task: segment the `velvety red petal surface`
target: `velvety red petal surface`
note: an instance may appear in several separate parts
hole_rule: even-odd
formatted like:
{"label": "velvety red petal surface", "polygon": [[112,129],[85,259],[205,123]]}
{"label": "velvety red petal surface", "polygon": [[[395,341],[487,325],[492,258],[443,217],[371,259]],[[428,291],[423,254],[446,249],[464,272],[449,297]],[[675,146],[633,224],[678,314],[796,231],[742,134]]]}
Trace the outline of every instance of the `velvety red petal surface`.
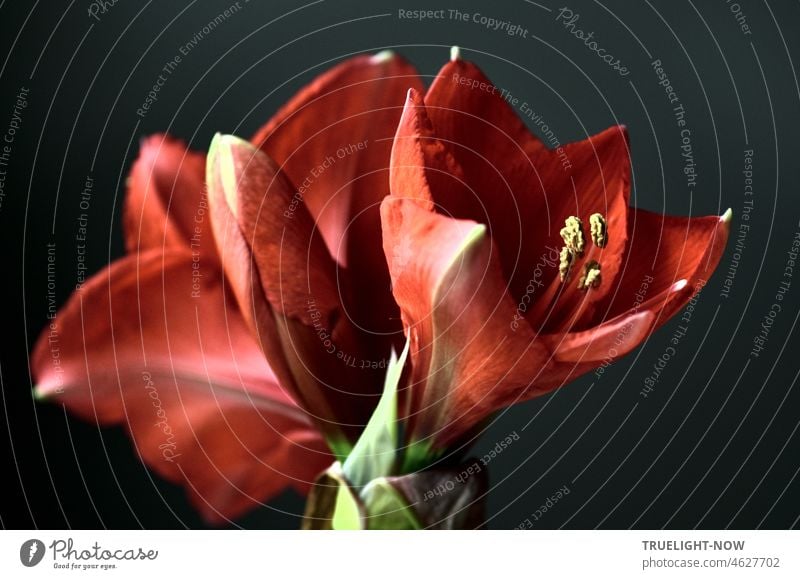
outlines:
{"label": "velvety red petal surface", "polygon": [[[551,151],[528,130],[494,84],[473,64],[456,59],[443,67],[424,99],[433,132],[449,149],[463,171],[463,184],[450,183],[449,187],[433,186],[434,198],[443,213],[485,223],[501,252],[501,260],[512,296],[521,297],[543,255],[562,246],[559,232],[566,218],[572,215],[580,217],[588,227],[588,217],[595,212],[605,215],[610,233],[608,245],[586,257],[601,262],[605,279],[612,280],[616,277],[626,241],[627,227],[625,222],[630,188],[630,169],[627,135],[624,127],[614,127],[587,139]],[[594,304],[606,294],[604,286],[587,296],[577,292],[573,284],[565,287],[559,298],[559,306],[540,318],[530,320],[534,327],[549,330],[563,326],[583,298]],[[549,267],[540,280],[547,284],[557,277],[557,268]],[[586,327],[585,321],[579,318],[576,328]]]}
{"label": "velvety red petal surface", "polygon": [[[295,200],[295,190],[271,158],[245,141],[232,136],[219,136],[212,142],[208,164],[208,180],[210,188],[218,188],[225,203],[251,250],[267,299],[273,308],[286,316],[296,318],[310,325],[314,320],[308,304],[313,301],[322,314],[324,324],[330,324],[330,315],[340,304],[336,280],[335,265],[305,205]],[[215,192],[215,202],[220,195]]]}
{"label": "velvety red petal surface", "polygon": [[284,384],[290,385],[297,400],[316,420],[329,439],[341,438],[341,430],[352,439],[368,419],[380,393],[380,375],[375,371],[366,372],[349,364],[344,355],[359,354],[359,349],[349,320],[343,315],[335,264],[302,200],[297,200],[294,189],[269,157],[245,141],[229,136],[217,136],[209,153],[208,178],[213,223],[225,270],[243,310],[259,336],[266,355]]}
{"label": "velvety red petal surface", "polygon": [[139,155],[132,167],[127,182],[127,191],[123,214],[123,223],[126,250],[130,253],[158,248],[193,248],[209,264],[215,262],[216,254],[209,224],[207,201],[205,191],[205,154],[191,150],[181,141],[165,135],[157,134],[142,140]]}
{"label": "velvety red petal surface", "polygon": [[391,195],[382,205],[383,243],[392,278],[394,296],[400,307],[406,332],[411,340],[410,358],[412,370],[407,389],[403,394],[406,414],[410,417],[409,439],[413,441],[424,440],[440,448],[462,436],[494,410],[524,398],[530,384],[548,362],[549,352],[536,340],[530,325],[520,316],[509,292],[500,263],[502,257],[483,226],[472,220],[459,220],[442,215],[466,190],[465,173],[456,159],[450,144],[439,139],[427,114],[425,104],[418,92],[411,90],[397,132],[391,157]]}
{"label": "velvety red petal surface", "polygon": [[716,268],[724,251],[729,235],[730,212],[722,216],[694,217],[667,216],[631,208],[629,217],[630,239],[617,282],[596,309],[592,328],[583,331],[539,336],[554,357],[536,386],[545,392],[558,387],[603,364],[612,362],[631,351],[682,309],[701,290]]}
{"label": "velvety red petal surface", "polygon": [[431,123],[423,97],[417,90],[409,89],[405,106],[396,133],[390,161],[390,189],[394,197],[412,199],[422,207],[435,210],[450,216],[459,216],[458,205],[473,194],[469,189],[463,169],[455,158],[450,143],[446,143],[439,139]]}
{"label": "velvety red petal surface", "polygon": [[193,502],[207,520],[217,523],[239,515],[290,486],[303,491],[331,460],[321,439],[311,427],[308,418],[281,388],[230,297],[227,302],[219,277],[203,272],[193,280],[193,264],[191,252],[154,250],[122,259],[91,278],[61,309],[52,327],[46,328],[36,345],[31,362],[39,396],[59,402],[79,416],[103,424],[121,424],[128,430],[142,459],[160,475],[185,487]]}
{"label": "velvety red petal surface", "polygon": [[402,347],[396,307],[389,291],[389,277],[381,250],[379,203],[388,193],[388,163],[394,134],[401,114],[406,93],[409,88],[424,89],[415,68],[394,53],[384,52],[373,56],[361,55],[344,61],[318,77],[295,96],[255,135],[253,141],[274,159],[302,195],[305,204],[338,264],[347,269],[338,271],[341,278],[348,277],[358,284],[358,296],[343,296],[344,313],[369,339],[365,341],[364,362],[386,362],[392,344]]}
{"label": "velvety red petal surface", "polygon": [[[410,340],[411,377],[404,395],[404,413],[409,416],[408,438],[413,441],[426,440],[440,448],[457,439],[490,413],[519,397],[537,371],[547,362],[548,354],[527,325],[517,332],[511,328],[515,307],[503,280],[496,249],[483,226],[474,222],[449,218],[423,208],[414,200],[389,197],[382,204],[384,247],[392,277],[394,294],[401,309],[404,324]],[[410,252],[406,260],[395,257],[395,247],[408,245]]]}
{"label": "velvety red petal surface", "polygon": [[[587,292],[577,289],[577,274],[573,273],[560,289],[558,298],[545,313],[543,318],[535,319],[529,316],[529,320],[534,327],[547,331],[566,327],[578,330],[590,327],[590,313],[597,302],[602,301],[618,276],[627,241],[627,220],[630,191],[630,164],[627,132],[624,126],[615,126],[582,141],[566,145],[564,149],[572,164],[572,170],[565,172],[551,163],[547,171],[541,170],[540,174],[547,175],[543,182],[558,228],[541,241],[552,248],[564,245],[558,232],[568,216],[577,216],[582,220],[586,239],[586,252],[575,269],[579,270],[582,263],[595,259],[602,267],[603,284]],[[589,234],[589,216],[595,212],[604,216],[607,224],[607,245],[601,249],[591,242]],[[561,285],[555,269],[551,267],[552,283]]]}
{"label": "velvety red petal surface", "polygon": [[[411,343],[412,373],[406,411],[412,418],[415,437],[433,436],[437,447],[460,436],[496,409],[551,391],[606,361],[611,362],[634,349],[691,298],[701,265],[706,274],[713,272],[727,240],[727,222],[717,217],[695,219],[667,218],[659,225],[649,213],[627,209],[630,173],[627,136],[623,127],[614,127],[590,139],[565,146],[575,173],[567,173],[546,162],[549,154],[507,115],[494,113],[504,136],[515,135],[516,148],[533,152],[526,162],[534,167],[548,210],[562,217],[551,233],[544,227],[526,240],[534,245],[511,248],[536,257],[523,287],[534,288],[528,303],[509,290],[503,251],[510,239],[490,224],[505,224],[488,186],[486,172],[475,171],[476,160],[458,152],[480,150],[487,159],[504,146],[495,142],[480,116],[493,106],[488,91],[476,96],[463,87],[443,88],[454,68],[475,77],[479,71],[463,63],[451,63],[438,78],[438,102],[449,104],[435,112],[428,99],[411,90],[392,149],[391,198],[383,202],[384,251],[390,266],[394,291]],[[578,291],[574,276],[564,285],[557,279],[558,251],[563,244],[557,232],[569,214],[583,217],[587,236],[586,259],[597,259],[603,266],[603,284],[587,292]],[[604,249],[593,248],[588,235],[588,216],[597,211],[607,217],[609,243]],[[522,181],[513,164],[494,172],[511,182],[516,174],[519,190],[509,189],[532,209],[536,198]],[[644,276],[657,270],[662,281],[651,284],[647,298],[635,300]],[[481,212],[496,244],[477,230]],[[500,165],[513,155],[513,147],[495,159]],[[541,287],[530,283],[536,268],[548,270],[537,274]],[[450,119],[455,111],[468,119],[461,123]],[[529,216],[534,230],[543,217]],[[464,201],[470,198],[479,200],[479,210]],[[438,126],[444,126],[449,138],[441,136]],[[472,122],[475,133],[462,130]]]}
{"label": "velvety red petal surface", "polygon": [[[664,308],[659,315],[659,326],[686,304],[688,300],[712,275],[725,249],[729,232],[730,212],[722,216],[686,217],[664,215],[640,209],[631,208],[628,219],[629,227],[629,240],[622,261],[620,274],[615,283],[611,284],[603,302],[598,304],[592,324],[623,314],[644,300],[659,309]],[[682,287],[675,288],[676,283]]]}

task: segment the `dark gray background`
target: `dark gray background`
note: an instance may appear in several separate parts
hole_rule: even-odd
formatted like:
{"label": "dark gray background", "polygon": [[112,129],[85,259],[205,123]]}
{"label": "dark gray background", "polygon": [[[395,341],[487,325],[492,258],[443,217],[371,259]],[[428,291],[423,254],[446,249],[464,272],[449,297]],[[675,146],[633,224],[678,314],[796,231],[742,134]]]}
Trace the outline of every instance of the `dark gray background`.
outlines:
{"label": "dark gray background", "polygon": [[[451,44],[461,45],[464,57],[478,62],[495,83],[531,104],[563,142],[583,138],[619,121],[629,126],[635,179],[633,204],[656,211],[701,216],[733,207],[732,242],[699,301],[687,333],[648,399],[638,394],[676,326],[675,320],[600,378],[586,376],[553,395],[512,408],[491,425],[474,452],[479,455],[514,430],[521,437],[491,463],[490,528],[513,528],[529,517],[537,528],[796,527],[800,513],[797,357],[799,272],[759,359],[749,357],[753,339],[774,298],[798,223],[800,92],[792,60],[800,58],[800,4],[788,1],[740,2],[752,35],[743,34],[727,1],[601,2],[572,0],[566,5],[581,16],[579,25],[625,63],[632,73],[622,79],[554,20],[560,4],[519,0],[484,3],[317,2],[271,22],[302,3],[241,1],[242,10],[186,56],[143,121],[135,113],[164,64],[231,0],[180,3],[119,0],[97,23],[86,14],[90,1],[49,2],[0,2],[1,87],[0,128],[5,130],[19,87],[30,88],[30,102],[16,140],[0,215],[3,256],[2,377],[3,457],[0,523],[5,527],[202,527],[180,490],[147,473],[120,429],[101,430],[68,417],[60,407],[32,404],[26,351],[46,321],[46,242],[72,247],[80,192],[88,171],[96,179],[89,226],[90,270],[95,271],[122,252],[118,213],[125,176],[140,136],[167,130],[204,150],[215,131],[249,135],[312,76],[350,54],[392,48],[404,54],[428,80],[448,58]],[[700,182],[693,196],[686,190],[678,135],[671,109],[649,63],[660,58],[688,113]],[[529,30],[527,39],[452,20],[421,23],[397,19],[397,8],[459,8],[519,24]],[[744,208],[743,150],[754,149],[755,196],[751,224],[729,299],[719,297]],[[302,499],[289,494],[238,522],[247,527],[297,527]],[[74,283],[74,263],[60,250],[58,297],[63,302]],[[535,522],[530,516],[565,484],[571,491]]]}

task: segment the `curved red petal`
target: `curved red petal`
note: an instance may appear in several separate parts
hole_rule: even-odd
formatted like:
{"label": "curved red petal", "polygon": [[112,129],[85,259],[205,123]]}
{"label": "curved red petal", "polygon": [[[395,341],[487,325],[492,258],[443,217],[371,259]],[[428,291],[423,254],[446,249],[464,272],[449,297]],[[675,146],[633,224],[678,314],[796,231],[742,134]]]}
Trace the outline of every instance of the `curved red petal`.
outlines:
{"label": "curved red petal", "polygon": [[357,299],[344,299],[344,314],[369,337],[367,357],[374,360],[388,358],[391,345],[396,343],[400,333],[396,308],[389,290],[389,277],[380,247],[380,200],[389,193],[388,170],[392,139],[401,114],[406,93],[409,88],[424,89],[414,67],[397,55],[387,51],[373,56],[361,55],[344,61],[315,79],[286,104],[252,139],[274,160],[301,192],[306,205],[337,263],[341,266],[338,276],[352,280],[361,290]]}
{"label": "curved red petal", "polygon": [[[553,359],[546,372],[547,378],[538,384],[539,393],[543,394],[601,365],[607,365],[633,350],[678,312],[700,291],[716,268],[726,245],[729,231],[730,215],[693,218],[663,216],[642,210],[632,210],[632,233],[639,229],[638,237],[632,234],[631,241],[639,244],[628,249],[623,266],[623,274],[614,288],[613,295],[601,304],[603,315],[594,327],[583,331],[541,336],[542,340],[553,353]],[[656,239],[655,231],[661,231]]]}
{"label": "curved red petal", "polygon": [[596,307],[594,323],[615,317],[629,310],[644,299],[660,294],[680,282],[685,281],[686,289],[681,293],[682,299],[674,299],[660,312],[658,325],[662,324],[687,302],[690,296],[711,277],[720,259],[727,243],[730,220],[730,212],[722,216],[686,217],[663,215],[640,209],[631,209],[629,217],[629,243],[622,259],[620,275],[614,284],[610,287],[605,300]]}
{"label": "curved red petal", "polygon": [[544,247],[540,230],[548,228],[548,219],[554,219],[548,208],[548,199],[541,190],[536,164],[547,163],[551,157],[544,144],[531,134],[501,95],[500,90],[472,63],[455,59],[442,68],[425,96],[425,109],[435,135],[445,144],[464,173],[457,178],[462,183],[452,182],[446,187],[432,186],[435,201],[441,213],[486,224],[501,253],[501,263],[512,294],[518,297],[526,284],[534,258],[529,248]]}
{"label": "curved red petal", "polygon": [[[551,247],[564,246],[559,233],[569,215],[582,219],[586,240],[586,252],[574,265],[573,272],[560,290],[558,299],[550,306],[545,318],[528,317],[532,325],[545,331],[566,327],[578,330],[591,326],[591,313],[612,289],[619,273],[628,238],[627,220],[630,189],[630,162],[627,129],[623,126],[614,126],[585,140],[568,144],[565,149],[572,166],[568,173],[551,165],[548,171],[540,171],[557,227],[548,232],[546,239],[539,242]],[[592,259],[601,264],[602,284],[586,292],[579,289],[576,271]],[[602,249],[594,245],[589,237],[589,216],[597,212],[605,218],[607,229],[607,243]],[[555,285],[561,284],[556,267],[548,271]]]}
{"label": "curved red petal", "polygon": [[459,59],[453,59],[442,67],[425,96],[431,120],[438,134],[443,138],[456,144],[464,150],[457,154],[471,152],[483,159],[488,166],[502,170],[512,184],[523,183],[529,176],[528,158],[539,154],[547,150],[546,146],[530,132],[503,96],[502,88],[495,86],[475,64]]}
{"label": "curved red petal", "polygon": [[526,325],[518,329],[512,328],[515,307],[504,283],[496,249],[483,226],[471,221],[448,218],[421,207],[416,200],[388,197],[382,203],[383,243],[393,283],[393,289],[410,341],[411,375],[404,406],[409,422],[409,437],[413,442],[429,439],[438,446],[444,446],[461,436],[492,412],[507,404],[523,390],[548,359],[548,354]]}
{"label": "curved red petal", "polygon": [[302,187],[305,204],[320,229],[332,254],[343,264],[347,259],[344,236],[355,207],[362,209],[372,204],[378,224],[377,204],[388,192],[388,163],[392,137],[401,114],[405,95],[409,87],[422,88],[420,80],[414,68],[399,56],[386,52],[374,56],[362,55],[346,60],[318,77],[298,93],[253,137],[252,142],[266,152],[297,187]]}
{"label": "curved red petal", "polygon": [[298,401],[313,417],[329,439],[354,438],[368,419],[380,394],[377,368],[366,368],[350,363],[353,357],[361,357],[361,347],[349,319],[342,313],[335,264],[321,238],[311,216],[286,179],[269,157],[248,143],[230,136],[217,136],[209,152],[208,179],[212,221],[224,268],[250,325],[257,333],[267,358]]}
{"label": "curved red petal", "polygon": [[410,89],[395,136],[391,155],[390,170],[390,190],[395,197],[402,197],[415,200],[420,206],[429,209],[436,208],[442,213],[452,215],[459,213],[452,210],[473,194],[466,184],[463,170],[456,160],[449,145],[438,138],[431,124],[422,95],[414,89]]}
{"label": "curved red petal", "polygon": [[217,188],[214,194],[215,200],[223,201],[238,225],[245,240],[252,251],[252,258],[258,272],[267,298],[274,310],[312,326],[314,321],[308,306],[312,299],[322,314],[324,323],[329,323],[331,314],[340,304],[336,282],[335,265],[320,236],[315,223],[304,205],[295,196],[295,190],[271,158],[245,141],[232,136],[217,135],[212,143],[208,161],[208,188]]}
{"label": "curved red petal", "polygon": [[142,140],[139,156],[133,165],[127,181],[127,190],[123,214],[123,223],[126,251],[132,253],[159,248],[192,248],[206,260],[216,260],[216,252],[207,219],[207,201],[205,191],[205,154],[188,149],[184,142],[165,135],[154,135]]}
{"label": "curved red petal", "polygon": [[[613,127],[588,139],[550,150],[529,131],[505,99],[502,92],[474,64],[457,59],[443,67],[425,97],[426,110],[436,136],[446,143],[464,172],[464,184],[459,192],[450,192],[438,198],[438,188],[433,187],[435,200],[445,213],[487,224],[501,252],[501,259],[511,294],[518,298],[523,296],[543,254],[559,250],[562,244],[559,233],[567,217],[575,215],[587,222],[591,213],[602,213],[608,222],[609,241],[605,248],[595,251],[592,258],[601,262],[605,279],[612,280],[616,277],[626,240],[627,227],[625,222],[630,186],[630,169],[627,134],[624,127]],[[549,329],[564,325],[584,295],[567,286],[559,299],[559,306],[548,319],[530,319],[535,327]],[[538,281],[546,286],[557,277],[557,268],[551,266]],[[606,289],[602,286],[586,297],[590,304],[603,299]]]}
{"label": "curved red petal", "polygon": [[540,337],[548,346],[549,350],[553,352],[553,358],[555,362],[600,362],[607,359],[615,359],[628,353],[648,337],[653,326],[655,315],[648,310],[622,315],[588,330],[556,335],[541,335]]}
{"label": "curved red petal", "polygon": [[[638,241],[642,245],[628,248],[621,276],[606,300],[598,306],[604,313],[590,329],[565,333],[541,334],[536,338],[552,355],[533,380],[533,387],[520,393],[518,401],[546,394],[596,368],[610,364],[632,351],[685,306],[702,288],[715,269],[727,243],[730,215],[693,218],[663,216],[640,210],[631,210],[634,216],[630,219],[640,227]],[[654,239],[656,231],[661,231],[658,239]]]}
{"label": "curved red petal", "polygon": [[86,420],[126,426],[142,459],[160,475],[185,487],[205,518],[217,522],[239,515],[290,486],[305,490],[330,458],[307,418],[282,389],[233,304],[227,304],[220,277],[206,271],[194,278],[191,252],[154,250],[122,259],[89,279],[69,300],[38,340],[31,362],[39,396],[59,403]]}

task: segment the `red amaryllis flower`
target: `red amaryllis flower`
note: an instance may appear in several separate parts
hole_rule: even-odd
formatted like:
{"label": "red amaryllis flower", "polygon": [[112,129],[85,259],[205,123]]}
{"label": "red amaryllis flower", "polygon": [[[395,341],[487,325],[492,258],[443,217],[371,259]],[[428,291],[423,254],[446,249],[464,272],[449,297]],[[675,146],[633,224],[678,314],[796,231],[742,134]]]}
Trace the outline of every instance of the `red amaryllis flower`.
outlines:
{"label": "red amaryllis flower", "polygon": [[[361,372],[326,353],[330,341],[320,329],[335,316],[358,323],[388,295],[388,273],[380,251],[379,200],[388,193],[388,158],[407,88],[422,87],[415,70],[401,58],[386,53],[353,58],[328,71],[302,90],[263,127],[253,140],[269,157],[270,167],[282,167],[273,189],[287,199],[285,204],[262,189],[258,194],[277,208],[272,223],[281,229],[258,239],[258,252],[251,256],[246,235],[225,235],[230,210],[215,181],[206,189],[206,156],[171,138],[157,135],[145,140],[129,177],[123,219],[127,255],[97,274],[74,293],[36,343],[31,361],[38,397],[62,403],[79,417],[105,425],[124,424],[142,460],[164,477],[185,487],[193,504],[208,521],[217,523],[239,515],[289,487],[305,492],[332,458],[320,432],[329,432],[332,441],[354,438],[377,400],[382,382],[378,368],[368,371],[378,379],[370,392],[365,379],[350,377]],[[370,297],[353,300],[347,313],[338,305],[335,260],[328,250],[330,246],[344,264],[348,249],[338,242],[346,228],[375,231],[360,237],[375,249],[367,258],[353,258],[351,289]],[[313,278],[316,301],[306,299],[306,272]],[[274,254],[270,238],[291,246]],[[349,389],[375,394],[345,399]],[[263,279],[250,277],[267,259]],[[378,339],[362,351],[377,351]],[[244,190],[238,202],[252,202]],[[273,317],[286,316],[280,328]],[[269,224],[264,212],[259,227]],[[373,266],[379,274],[364,275]],[[217,164],[208,167],[213,179]]]}
{"label": "red amaryllis flower", "polygon": [[[185,485],[195,505],[212,522],[236,516],[288,486],[304,491],[335,458],[344,461],[344,475],[329,469],[329,479],[362,485],[377,477],[390,477],[390,486],[375,486],[355,498],[355,509],[411,500],[420,493],[404,474],[429,467],[500,408],[550,391],[605,361],[628,353],[687,302],[698,282],[711,274],[726,243],[727,218],[668,218],[629,207],[630,171],[626,130],[619,126],[554,152],[532,136],[475,65],[453,58],[426,92],[412,67],[396,56],[384,53],[348,60],[315,80],[274,116],[250,142],[217,135],[207,158],[164,136],[146,139],[129,181],[124,218],[127,254],[78,289],[38,341],[32,360],[39,396],[59,401],[85,419],[126,426],[142,459],[166,478]],[[365,454],[362,431],[375,411],[367,434],[392,443],[391,460]],[[404,422],[402,439],[374,427],[376,417]],[[408,343],[409,358],[401,368],[390,357]],[[398,395],[375,409],[384,388]],[[382,465],[352,470],[355,459]],[[319,494],[313,503],[324,510],[327,497]]]}
{"label": "red amaryllis flower", "polygon": [[382,202],[383,244],[405,330],[411,341],[411,370],[407,422],[408,444],[419,446],[422,457],[447,448],[496,409],[546,393],[607,361],[628,353],[688,302],[698,285],[713,273],[727,242],[729,216],[693,218],[668,217],[629,207],[630,167],[626,127],[616,126],[587,139],[552,151],[532,135],[478,68],[454,55],[424,95],[410,88],[391,156],[391,195]]}

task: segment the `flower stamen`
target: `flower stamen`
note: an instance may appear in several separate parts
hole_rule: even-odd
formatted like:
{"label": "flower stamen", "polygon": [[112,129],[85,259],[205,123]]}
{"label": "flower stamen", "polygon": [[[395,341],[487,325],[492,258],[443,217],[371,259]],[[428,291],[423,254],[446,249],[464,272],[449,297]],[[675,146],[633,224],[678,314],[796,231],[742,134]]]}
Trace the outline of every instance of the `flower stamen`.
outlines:
{"label": "flower stamen", "polygon": [[566,280],[575,261],[575,254],[567,247],[562,247],[560,254],[560,258],[559,269],[560,279],[563,283]]}
{"label": "flower stamen", "polygon": [[598,213],[594,213],[589,217],[590,229],[590,235],[593,242],[598,248],[604,248],[607,243],[607,226],[606,221],[602,215]]}
{"label": "flower stamen", "polygon": [[592,260],[584,264],[584,271],[578,282],[578,289],[582,290],[586,290],[590,288],[595,288],[599,286],[601,282],[600,264],[596,260]]}
{"label": "flower stamen", "polygon": [[578,256],[582,256],[585,248],[585,239],[582,227],[582,222],[577,216],[569,216],[565,221],[565,227],[560,230],[560,234],[566,247],[574,254]]}

